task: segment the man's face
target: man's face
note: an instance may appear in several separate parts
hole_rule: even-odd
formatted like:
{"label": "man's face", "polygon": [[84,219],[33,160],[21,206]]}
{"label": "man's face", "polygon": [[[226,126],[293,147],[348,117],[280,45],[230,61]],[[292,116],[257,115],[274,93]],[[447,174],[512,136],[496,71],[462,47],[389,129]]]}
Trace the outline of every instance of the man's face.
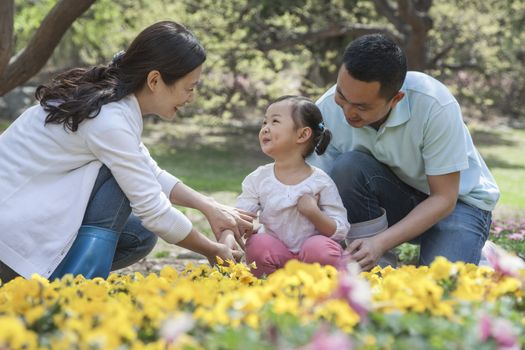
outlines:
{"label": "man's face", "polygon": [[376,81],[372,82],[366,82],[355,79],[348,72],[343,64],[339,70],[336,88],[335,101],[343,110],[346,119],[349,125],[356,128],[360,128],[369,125],[378,128],[387,118],[390,111],[404,96],[404,92],[399,92],[392,98],[387,100],[380,95],[380,83]]}

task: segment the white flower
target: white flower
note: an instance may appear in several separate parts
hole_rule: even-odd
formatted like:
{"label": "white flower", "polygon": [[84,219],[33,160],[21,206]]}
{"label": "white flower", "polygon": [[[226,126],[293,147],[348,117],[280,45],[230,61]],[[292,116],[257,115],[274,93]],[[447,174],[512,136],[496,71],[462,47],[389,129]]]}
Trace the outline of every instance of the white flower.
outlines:
{"label": "white flower", "polygon": [[167,343],[174,343],[180,335],[184,334],[191,330],[194,326],[195,322],[191,314],[184,313],[176,317],[171,317],[165,320],[163,324],[160,329],[160,337],[166,340]]}

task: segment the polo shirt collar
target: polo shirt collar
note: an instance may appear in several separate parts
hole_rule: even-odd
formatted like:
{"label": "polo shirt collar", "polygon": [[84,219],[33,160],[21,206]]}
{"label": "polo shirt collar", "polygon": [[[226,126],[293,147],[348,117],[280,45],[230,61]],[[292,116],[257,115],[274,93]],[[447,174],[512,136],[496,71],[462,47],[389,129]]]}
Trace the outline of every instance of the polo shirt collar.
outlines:
{"label": "polo shirt collar", "polygon": [[405,95],[397,104],[391,111],[389,116],[386,121],[385,127],[394,127],[405,123],[411,118],[410,105],[406,90],[404,84],[401,89],[405,94]]}

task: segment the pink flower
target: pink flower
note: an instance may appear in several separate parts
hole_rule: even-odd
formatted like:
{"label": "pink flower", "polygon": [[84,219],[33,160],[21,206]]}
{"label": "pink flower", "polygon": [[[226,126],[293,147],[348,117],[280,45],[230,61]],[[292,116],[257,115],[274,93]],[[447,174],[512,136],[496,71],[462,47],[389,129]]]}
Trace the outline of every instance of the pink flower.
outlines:
{"label": "pink flower", "polygon": [[511,322],[503,318],[491,319],[489,315],[485,314],[481,314],[478,325],[481,342],[485,342],[492,338],[496,342],[498,350],[519,350],[520,348],[516,330]]}
{"label": "pink flower", "polygon": [[367,281],[359,276],[360,268],[358,262],[349,262],[344,268],[339,270],[338,281],[338,286],[333,296],[335,298],[340,298],[346,300],[352,309],[359,315],[361,319],[365,319],[369,311],[372,307],[371,294],[370,286]]}
{"label": "pink flower", "polygon": [[480,337],[483,342],[487,341],[491,334],[491,322],[490,317],[486,314],[482,314],[479,320],[479,324],[478,325],[480,333]]}
{"label": "pink flower", "polygon": [[520,270],[525,269],[525,262],[520,258],[516,256],[509,253],[491,241],[487,241],[482,249],[482,253],[487,259],[490,264],[495,271],[505,276],[520,277]]}
{"label": "pink flower", "polygon": [[333,349],[342,350],[352,350],[353,347],[350,337],[340,331],[336,331],[332,333],[328,333],[325,327],[321,327],[314,335],[310,343],[296,350],[335,350]]}
{"label": "pink flower", "polygon": [[498,345],[498,350],[501,350],[519,349],[519,345],[517,341],[517,335],[512,323],[506,319],[501,318],[497,318],[492,324],[492,335],[496,341]]}
{"label": "pink flower", "polygon": [[497,226],[493,228],[494,232],[494,235],[497,237],[499,237],[500,234],[503,230],[503,228],[499,226]]}
{"label": "pink flower", "polygon": [[513,240],[518,240],[520,241],[524,239],[525,235],[525,230],[521,230],[521,232],[520,233],[516,233],[510,234],[507,236],[508,239]]}

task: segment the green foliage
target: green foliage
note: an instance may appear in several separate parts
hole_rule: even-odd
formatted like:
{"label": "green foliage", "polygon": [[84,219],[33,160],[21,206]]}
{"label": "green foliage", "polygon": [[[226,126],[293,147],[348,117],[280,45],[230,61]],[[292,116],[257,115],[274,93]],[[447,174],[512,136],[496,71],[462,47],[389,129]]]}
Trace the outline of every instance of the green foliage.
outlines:
{"label": "green foliage", "polygon": [[[307,33],[314,33],[339,26],[366,25],[384,29],[399,35],[392,23],[377,13],[372,1],[352,0],[323,1],[319,0],[286,1],[226,0],[218,2],[211,0],[182,0],[174,2],[166,0],[99,0],[78,20],[66,34],[49,63],[48,70],[62,69],[75,65],[108,63],[114,53],[127,47],[134,36],[147,25],[162,19],[171,19],[185,24],[196,34],[209,53],[199,99],[184,112],[185,116],[210,116],[223,119],[247,117],[255,112],[260,115],[270,100],[282,94],[299,93],[315,99],[334,82],[341,55],[346,45],[352,39],[351,35],[307,40],[301,37]],[[523,116],[525,107],[521,101],[525,91],[525,51],[522,44],[525,40],[525,3],[520,0],[499,1],[495,0],[483,1],[447,0],[433,3],[429,13],[433,21],[433,28],[428,34],[427,50],[428,72],[447,83],[462,103],[475,107],[477,117],[485,117],[489,111],[496,110],[512,116]],[[17,0],[15,21],[16,51],[22,49],[56,0],[27,1]]]}
{"label": "green foliage", "polygon": [[15,39],[14,44],[16,53],[22,49],[23,49],[41,23],[45,16],[54,5],[56,1],[50,0],[32,1],[29,3],[24,0],[15,0],[15,14],[14,29]]}
{"label": "green foliage", "polygon": [[164,258],[169,257],[170,253],[171,252],[167,251],[163,250],[164,251],[159,251],[154,254],[154,257],[157,258]]}
{"label": "green foliage", "polygon": [[401,264],[408,265],[418,265],[420,247],[417,245],[408,243],[404,243],[399,246],[395,248],[395,251]]}
{"label": "green foliage", "polygon": [[430,72],[449,83],[462,102],[466,102],[486,112],[495,107],[503,113],[515,116],[524,116],[525,110],[522,100],[525,90],[525,67],[523,63],[525,52],[522,44],[525,40],[525,32],[521,29],[525,23],[525,2],[518,0],[500,1],[496,0],[484,1],[480,0],[472,1],[435,1],[431,10],[431,15],[434,20],[434,28],[431,33],[428,45],[430,57],[434,57],[443,51],[447,52]]}

